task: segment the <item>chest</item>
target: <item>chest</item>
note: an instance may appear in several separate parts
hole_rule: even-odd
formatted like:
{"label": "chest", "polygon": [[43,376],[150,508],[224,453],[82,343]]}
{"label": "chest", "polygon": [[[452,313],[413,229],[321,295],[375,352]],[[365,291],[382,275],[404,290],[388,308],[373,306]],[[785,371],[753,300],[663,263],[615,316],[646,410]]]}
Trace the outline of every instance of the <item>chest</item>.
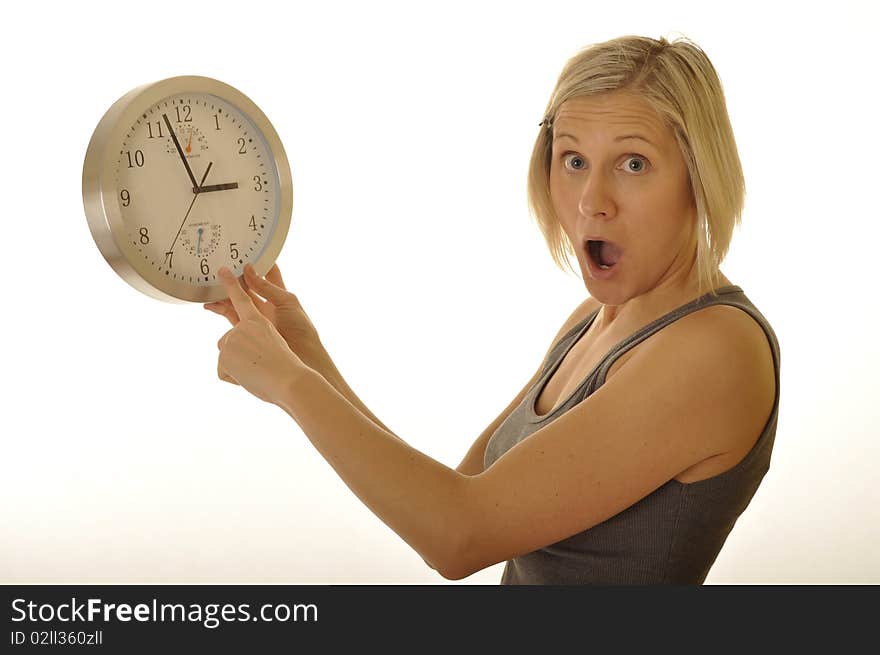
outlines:
{"label": "chest", "polygon": [[[614,346],[624,338],[609,334],[598,337],[592,334],[592,328],[574,344],[537,397],[535,405],[536,413],[542,417],[567,400],[580,384],[606,356]],[[607,382],[644,343],[642,342],[618,357],[606,374]]]}

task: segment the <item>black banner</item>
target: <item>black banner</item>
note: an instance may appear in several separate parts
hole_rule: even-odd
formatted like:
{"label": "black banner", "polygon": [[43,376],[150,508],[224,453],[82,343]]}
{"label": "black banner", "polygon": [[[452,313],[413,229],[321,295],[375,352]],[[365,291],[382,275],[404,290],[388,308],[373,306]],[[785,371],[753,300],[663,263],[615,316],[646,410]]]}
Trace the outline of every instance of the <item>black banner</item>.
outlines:
{"label": "black banner", "polygon": [[585,650],[600,643],[624,648],[701,644],[712,651],[717,644],[764,647],[772,637],[789,647],[800,641],[814,648],[828,647],[836,652],[860,651],[876,640],[868,630],[876,618],[880,591],[878,586],[536,587],[455,585],[419,586],[160,585],[11,585],[0,587],[7,627],[0,652],[63,652],[72,648],[108,653],[265,652],[271,648],[318,648],[318,652],[394,646],[413,651],[444,646],[470,652],[479,640],[497,647],[508,641],[522,647],[526,640],[577,640]]}

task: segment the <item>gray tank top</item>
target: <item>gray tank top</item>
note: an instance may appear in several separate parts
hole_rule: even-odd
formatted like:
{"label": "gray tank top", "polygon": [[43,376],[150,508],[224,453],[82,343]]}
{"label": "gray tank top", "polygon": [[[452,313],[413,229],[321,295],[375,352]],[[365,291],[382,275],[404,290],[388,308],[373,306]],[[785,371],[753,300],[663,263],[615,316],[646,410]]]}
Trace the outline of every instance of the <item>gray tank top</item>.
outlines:
{"label": "gray tank top", "polygon": [[702,584],[736,521],[748,505],[768,469],[777,426],[779,400],[780,354],[777,338],[771,326],[738,286],[724,286],[676,309],[645,326],[612,348],[566,400],[546,415],[538,417],[534,408],[537,397],[566,354],[587,330],[598,312],[593,312],[563,336],[548,354],[541,377],[491,437],[484,453],[484,468],[488,468],[512,447],[589,396],[604,383],[606,374],[618,357],[659,330],[688,314],[710,305],[723,304],[738,307],[752,316],[765,332],[772,351],[776,378],[776,394],[771,414],[758,440],[746,456],[732,468],[711,478],[687,484],[672,479],[627,509],[585,531],[508,561],[500,584],[607,584]]}

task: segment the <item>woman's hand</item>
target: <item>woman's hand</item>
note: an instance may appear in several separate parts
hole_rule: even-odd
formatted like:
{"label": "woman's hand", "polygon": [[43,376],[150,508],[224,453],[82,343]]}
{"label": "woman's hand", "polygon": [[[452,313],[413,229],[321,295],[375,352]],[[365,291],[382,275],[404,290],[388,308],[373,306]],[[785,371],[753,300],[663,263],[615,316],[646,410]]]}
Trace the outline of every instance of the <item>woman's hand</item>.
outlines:
{"label": "woman's hand", "polygon": [[291,349],[272,323],[257,307],[250,296],[239,284],[237,278],[224,266],[220,271],[219,276],[229,296],[229,302],[237,319],[234,327],[221,337],[217,344],[220,351],[218,362],[218,375],[221,379],[238,384],[262,400],[281,406],[288,388],[288,384],[306,365]]}
{"label": "woman's hand", "polygon": [[[309,366],[319,369],[324,350],[315,327],[302,307],[296,295],[287,291],[277,264],[273,265],[264,278],[257,276],[252,265],[246,264],[244,270],[244,275],[241,281],[245,290],[260,313],[268,319],[286,342],[289,348]],[[230,299],[224,300],[205,304],[204,308],[226,317],[234,327],[239,321],[239,317]]]}

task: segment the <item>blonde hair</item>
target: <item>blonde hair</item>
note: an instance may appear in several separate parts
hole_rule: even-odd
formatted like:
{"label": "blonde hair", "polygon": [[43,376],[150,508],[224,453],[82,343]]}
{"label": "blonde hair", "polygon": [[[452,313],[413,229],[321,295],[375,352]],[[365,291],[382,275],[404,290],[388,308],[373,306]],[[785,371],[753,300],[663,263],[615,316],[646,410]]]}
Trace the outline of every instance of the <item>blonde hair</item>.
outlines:
{"label": "blonde hair", "polygon": [[590,96],[613,91],[628,92],[647,102],[666,125],[672,128],[687,167],[696,211],[696,260],[700,295],[716,289],[720,283],[719,266],[727,254],[735,227],[740,225],[745,196],[745,182],[720,80],[705,52],[684,36],[673,41],[630,35],[591,45],[581,50],[565,64],[550,98],[530,160],[528,175],[528,205],[543,234],[555,263],[564,271],[564,264],[575,275],[569,257],[577,256],[554,211],[549,188],[553,121],[561,105],[569,98]]}

